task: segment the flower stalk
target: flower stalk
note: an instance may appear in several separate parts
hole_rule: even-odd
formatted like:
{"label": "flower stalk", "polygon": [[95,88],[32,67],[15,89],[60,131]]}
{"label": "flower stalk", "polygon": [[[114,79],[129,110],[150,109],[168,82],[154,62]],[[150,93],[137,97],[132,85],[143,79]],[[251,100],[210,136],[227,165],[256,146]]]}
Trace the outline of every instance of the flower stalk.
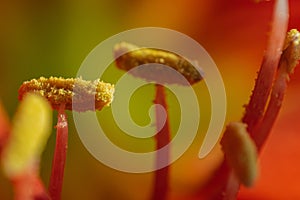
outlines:
{"label": "flower stalk", "polygon": [[[158,107],[156,107],[156,125],[159,132],[155,135],[157,155],[156,160],[156,168],[159,168],[160,163],[169,163],[170,156],[169,146],[167,146],[170,142],[171,135],[170,131],[168,113],[167,114],[164,125],[159,123],[164,122],[164,119],[162,119],[162,116]],[[169,185],[169,167],[168,165],[163,168],[156,170],[154,180],[154,186],[151,200],[163,200],[167,198],[167,196]],[[161,105],[166,112],[168,110],[164,86],[158,84],[155,85],[156,90],[156,94],[155,98],[154,103]],[[162,148],[166,148],[166,151],[158,151]]]}
{"label": "flower stalk", "polygon": [[15,177],[11,180],[14,188],[14,200],[50,200],[50,198],[45,188],[43,183],[38,174],[38,169],[33,169],[23,173],[21,176]]}
{"label": "flower stalk", "polygon": [[58,112],[58,121],[56,127],[57,130],[56,135],[56,143],[53,161],[52,166],[52,170],[50,178],[49,187],[49,193],[52,200],[59,200],[61,199],[61,195],[63,184],[64,171],[67,152],[68,144],[68,126],[67,117],[65,111],[65,104],[62,104],[59,109]]}

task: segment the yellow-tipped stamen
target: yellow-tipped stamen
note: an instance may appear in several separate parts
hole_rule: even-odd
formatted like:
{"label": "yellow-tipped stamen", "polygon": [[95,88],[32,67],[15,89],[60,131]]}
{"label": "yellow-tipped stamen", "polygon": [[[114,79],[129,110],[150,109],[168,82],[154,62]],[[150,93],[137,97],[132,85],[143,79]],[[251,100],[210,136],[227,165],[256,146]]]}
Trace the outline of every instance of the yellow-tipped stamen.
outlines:
{"label": "yellow-tipped stamen", "polygon": [[300,34],[296,29],[291,29],[287,34],[283,52],[280,59],[279,68],[277,72],[277,76],[273,85],[272,91],[269,102],[268,106],[262,120],[253,132],[257,133],[253,137],[256,143],[259,150],[260,150],[267,138],[279,113],[287,86],[287,82],[289,81],[289,76],[294,70],[300,58],[300,42],[299,38]]}
{"label": "yellow-tipped stamen", "polygon": [[38,163],[43,150],[51,133],[52,115],[52,109],[47,100],[42,97],[38,95],[29,93],[25,95],[23,100],[20,105],[14,117],[12,125],[11,134],[7,145],[3,152],[2,161],[4,171],[7,176],[11,178],[21,175],[29,169],[36,166]]}
{"label": "yellow-tipped stamen", "polygon": [[242,184],[248,187],[252,186],[257,176],[258,167],[257,166],[257,152],[255,144],[247,132],[246,125],[240,122],[231,122],[227,127],[221,142],[223,151],[229,166],[231,166],[235,174],[239,180]]}

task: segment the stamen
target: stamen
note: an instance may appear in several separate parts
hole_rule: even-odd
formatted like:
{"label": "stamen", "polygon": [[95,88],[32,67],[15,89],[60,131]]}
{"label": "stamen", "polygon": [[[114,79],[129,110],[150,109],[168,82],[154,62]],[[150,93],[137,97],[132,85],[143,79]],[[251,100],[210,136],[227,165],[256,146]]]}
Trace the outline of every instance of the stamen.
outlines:
{"label": "stamen", "polygon": [[276,79],[273,86],[271,95],[267,109],[261,121],[257,126],[254,131],[255,134],[253,136],[259,150],[261,149],[264,143],[269,135],[275,121],[279,113],[283,100],[289,78],[289,74],[292,73],[298,62],[300,58],[300,50],[299,33],[296,29],[292,29],[287,35],[283,53],[281,57],[278,70]]}
{"label": "stamen", "polygon": [[257,176],[257,152],[255,144],[249,135],[246,128],[246,124],[239,122],[231,122],[227,127],[221,142],[222,146],[226,159],[228,163],[232,168],[235,174],[241,183],[248,187],[252,186]]}
{"label": "stamen", "polygon": [[13,120],[12,128],[10,137],[7,145],[3,152],[2,162],[5,173],[8,177],[12,178],[18,176],[23,175],[25,171],[29,170],[30,168],[34,168],[39,161],[42,152],[51,133],[52,112],[49,103],[45,99],[38,95],[32,94],[26,94],[24,98],[19,107]]}

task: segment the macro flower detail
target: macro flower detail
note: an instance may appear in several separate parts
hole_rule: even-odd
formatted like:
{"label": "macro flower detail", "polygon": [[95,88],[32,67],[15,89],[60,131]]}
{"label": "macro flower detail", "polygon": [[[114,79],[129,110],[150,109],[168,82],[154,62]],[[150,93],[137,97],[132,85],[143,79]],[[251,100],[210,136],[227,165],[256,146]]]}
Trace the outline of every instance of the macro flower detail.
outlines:
{"label": "macro flower detail", "polygon": [[[198,1],[134,1],[129,4],[125,1],[88,1],[58,1],[46,2],[5,1],[0,8],[3,22],[1,49],[0,130],[0,200],[60,200],[71,199],[108,200],[112,199],[123,200],[267,200],[300,199],[299,181],[300,175],[299,148],[300,114],[299,99],[300,73],[299,69],[300,49],[300,0]],[[148,24],[153,29],[171,30],[191,38],[202,46],[218,69],[220,80],[210,74],[211,66],[203,59],[195,60],[202,54],[185,42],[148,31]],[[221,116],[220,104],[224,105],[224,121],[219,121],[220,129],[211,133],[220,136],[216,145],[204,159],[198,152],[203,147],[210,130],[216,130],[214,111]],[[52,77],[29,77],[44,74],[56,75],[78,74],[74,78]],[[215,90],[211,90],[210,83],[223,90],[226,96],[222,100],[211,93],[222,94]],[[176,154],[187,139],[192,143],[177,159]],[[188,122],[181,140],[176,140],[181,134],[181,128],[186,118]],[[84,80],[86,72],[100,79]],[[190,89],[195,95],[195,104],[186,92]],[[122,152],[136,156],[134,161],[118,152]],[[145,33],[126,36],[136,31],[134,27]],[[200,117],[184,115],[187,110],[189,114],[198,112]],[[180,102],[181,98],[188,103],[189,108]],[[52,125],[52,114],[56,115],[56,122]],[[92,147],[86,144],[86,139],[92,140]],[[133,84],[141,85],[132,92]],[[141,167],[147,168],[147,172],[139,171]],[[110,37],[121,29],[128,29]],[[90,136],[100,136],[98,141]],[[109,142],[114,149],[104,145]],[[111,102],[116,99],[120,104]],[[106,162],[101,155],[105,155]]]}

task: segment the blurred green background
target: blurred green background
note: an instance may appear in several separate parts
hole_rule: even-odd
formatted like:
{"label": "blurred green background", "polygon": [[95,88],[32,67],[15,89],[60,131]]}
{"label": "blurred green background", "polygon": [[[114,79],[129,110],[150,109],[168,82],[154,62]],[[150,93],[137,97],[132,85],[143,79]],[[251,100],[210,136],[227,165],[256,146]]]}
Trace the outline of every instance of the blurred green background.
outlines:
{"label": "blurred green background", "polygon": [[[228,120],[238,120],[243,114],[243,106],[248,100],[265,46],[271,17],[272,3],[255,4],[251,1],[224,0],[206,1],[187,0],[163,1],[155,0],[151,1],[87,0],[35,1],[37,0],[15,1],[2,0],[0,4],[0,21],[1,25],[0,38],[0,98],[10,117],[12,117],[18,103],[18,89],[23,81],[42,76],[47,77],[51,76],[74,77],[82,62],[91,50],[102,41],[115,34],[133,28],[148,26],[157,26],[173,29],[188,35],[199,42],[209,53],[215,61],[223,77],[226,88],[228,101]],[[74,127],[71,113],[68,111],[70,129],[69,144],[63,192],[63,199],[113,199],[135,200],[146,199],[150,196],[153,174],[129,174],[113,170],[100,163],[89,154],[81,142]],[[210,102],[205,83],[200,83],[193,86],[197,94],[202,117],[197,138],[189,150],[177,161],[171,167],[171,194],[172,198],[194,192],[202,185],[216,167],[221,155],[218,146],[208,158],[200,161],[196,156],[209,121],[210,113]],[[110,108],[106,108],[97,114],[105,128],[110,131],[112,141],[122,147],[135,151],[148,151],[154,149],[154,142],[152,138],[146,141],[147,145],[142,145],[137,141],[124,135],[115,125],[112,118]],[[141,125],[149,123],[148,111],[154,97],[154,87],[150,85],[139,89],[131,99],[130,110],[134,120]],[[55,128],[44,152],[41,165],[41,175],[46,185],[48,184],[55,141]],[[168,91],[168,101],[170,109],[171,127],[174,134],[178,126],[180,110],[175,97]],[[11,199],[12,195],[10,183],[0,174],[0,199]],[[117,69],[112,65],[107,75],[114,82],[123,72]],[[56,111],[52,116],[56,124]]]}

